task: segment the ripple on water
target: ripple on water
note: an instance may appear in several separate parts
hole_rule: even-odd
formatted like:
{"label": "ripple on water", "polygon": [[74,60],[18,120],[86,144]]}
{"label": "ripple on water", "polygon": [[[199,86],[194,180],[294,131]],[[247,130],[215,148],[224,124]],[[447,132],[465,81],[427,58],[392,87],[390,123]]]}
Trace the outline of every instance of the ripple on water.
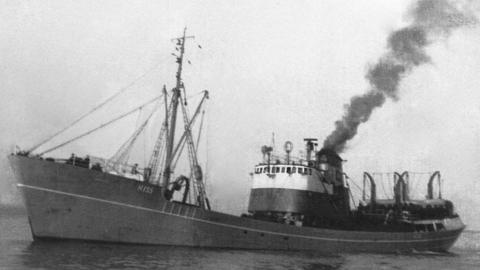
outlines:
{"label": "ripple on water", "polygon": [[0,231],[0,269],[154,269],[286,269],[326,270],[341,269],[477,269],[480,264],[480,232],[466,231],[460,238],[451,253],[444,254],[432,253],[425,253],[406,255],[348,254],[329,256],[315,252],[248,251],[242,250],[205,249],[178,247],[104,244],[96,243],[57,241],[51,241],[31,242],[30,231],[25,216],[1,216]]}

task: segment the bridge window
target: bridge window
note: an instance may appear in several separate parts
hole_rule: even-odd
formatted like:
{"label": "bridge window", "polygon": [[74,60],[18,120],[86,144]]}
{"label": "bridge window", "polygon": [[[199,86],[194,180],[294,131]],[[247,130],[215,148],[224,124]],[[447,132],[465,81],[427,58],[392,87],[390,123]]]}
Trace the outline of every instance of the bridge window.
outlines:
{"label": "bridge window", "polygon": [[415,225],[415,227],[416,231],[423,232],[431,232],[435,231],[434,225],[433,223],[431,224],[419,224]]}
{"label": "bridge window", "polygon": [[298,172],[299,174],[303,174],[303,168],[298,168]]}
{"label": "bridge window", "polygon": [[443,224],[441,223],[437,223],[435,224],[436,226],[437,231],[441,231],[446,229],[445,228]]}
{"label": "bridge window", "polygon": [[279,173],[280,171],[280,167],[276,167],[276,173]]}
{"label": "bridge window", "polygon": [[291,167],[287,167],[287,173],[290,174],[291,172]]}
{"label": "bridge window", "polygon": [[282,173],[285,173],[285,167],[282,167],[281,170]]}
{"label": "bridge window", "polygon": [[296,167],[292,167],[292,173],[296,173]]}

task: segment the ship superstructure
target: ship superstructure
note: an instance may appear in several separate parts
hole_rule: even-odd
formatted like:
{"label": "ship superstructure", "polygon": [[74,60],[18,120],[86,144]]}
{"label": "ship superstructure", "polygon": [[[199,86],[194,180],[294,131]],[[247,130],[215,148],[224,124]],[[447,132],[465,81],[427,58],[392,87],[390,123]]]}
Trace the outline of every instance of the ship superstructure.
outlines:
{"label": "ship superstructure", "polygon": [[320,151],[314,151],[315,139],[306,139],[306,159],[295,159],[290,157],[292,142],[285,142],[286,158],[277,157],[272,159],[269,146],[263,147],[265,157],[263,162],[255,166],[248,210],[257,219],[275,220],[306,225],[315,225],[326,220],[337,221],[343,220],[348,217],[350,210],[348,202],[349,198],[348,190],[346,186],[342,166],[342,160],[335,152],[324,149]]}
{"label": "ship superstructure", "polygon": [[[409,174],[408,170],[402,173],[393,172],[393,198],[381,199],[377,198],[377,184],[372,174],[364,171],[362,197],[358,206],[352,207],[350,202],[354,201],[350,188],[347,182],[348,176],[343,172],[342,165],[343,160],[335,151],[328,149],[315,150],[316,139],[305,139],[306,145],[306,154],[304,158],[291,158],[292,142],[286,142],[284,146],[286,157],[272,156],[272,147],[262,146],[263,162],[254,167],[253,181],[248,210],[251,218],[292,225],[313,227],[363,231],[420,232],[426,231],[432,232],[445,230],[447,224],[451,222],[461,224],[451,201],[442,199],[440,172],[436,171],[431,174],[428,181],[426,199],[422,200],[410,198]],[[438,196],[434,195],[434,183],[438,183]]]}

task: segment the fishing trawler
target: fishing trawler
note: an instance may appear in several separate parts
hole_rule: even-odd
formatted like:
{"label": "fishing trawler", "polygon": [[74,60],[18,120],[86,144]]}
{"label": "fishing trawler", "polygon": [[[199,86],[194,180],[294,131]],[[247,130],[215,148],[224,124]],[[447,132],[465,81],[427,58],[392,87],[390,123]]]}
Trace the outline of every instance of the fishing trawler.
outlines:
{"label": "fishing trawler", "polygon": [[[177,69],[176,84],[169,94],[163,87],[163,94],[95,129],[41,152],[36,151],[42,143],[30,149],[10,154],[9,159],[25,202],[33,240],[50,239],[63,239],[122,243],[246,249],[311,250],[329,253],[344,252],[369,252],[382,253],[424,251],[446,251],[451,247],[465,227],[449,201],[434,195],[433,183],[440,180],[440,173],[436,172],[429,178],[427,200],[413,200],[409,198],[408,172],[394,174],[394,198],[377,200],[375,179],[368,173],[364,173],[364,183],[371,186],[368,199],[364,188],[363,204],[351,208],[351,194],[339,155],[330,149],[316,150],[316,139],[306,139],[306,154],[304,158],[291,158],[292,142],[285,143],[285,157],[273,156],[271,146],[262,147],[263,160],[255,166],[252,176],[252,186],[247,213],[239,216],[212,211],[205,188],[204,175],[197,156],[199,134],[195,139],[192,129],[208,96],[207,90],[192,115],[188,113],[185,84],[181,81],[186,41],[191,37],[184,35],[175,39]],[[130,150],[152,116],[146,119],[111,158],[83,157],[72,155],[69,159],[47,158],[46,154],[147,106],[162,102],[165,116],[149,161],[144,168],[129,163]],[[188,155],[188,171],[179,174],[176,164],[186,145]],[[178,137],[177,114],[181,110],[184,125]]]}

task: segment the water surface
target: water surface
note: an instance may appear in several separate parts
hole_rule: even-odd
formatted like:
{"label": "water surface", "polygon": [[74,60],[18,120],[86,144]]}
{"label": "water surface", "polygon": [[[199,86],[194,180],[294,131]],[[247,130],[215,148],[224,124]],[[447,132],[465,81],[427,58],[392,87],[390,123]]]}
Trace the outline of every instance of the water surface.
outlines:
{"label": "water surface", "polygon": [[448,254],[428,253],[405,255],[351,254],[326,255],[316,252],[256,251],[242,250],[206,249],[178,247],[158,246],[128,245],[80,242],[76,241],[44,241],[36,242],[32,241],[27,219],[23,209],[0,208],[0,269],[313,269],[438,269],[480,269],[480,232],[466,231]]}

